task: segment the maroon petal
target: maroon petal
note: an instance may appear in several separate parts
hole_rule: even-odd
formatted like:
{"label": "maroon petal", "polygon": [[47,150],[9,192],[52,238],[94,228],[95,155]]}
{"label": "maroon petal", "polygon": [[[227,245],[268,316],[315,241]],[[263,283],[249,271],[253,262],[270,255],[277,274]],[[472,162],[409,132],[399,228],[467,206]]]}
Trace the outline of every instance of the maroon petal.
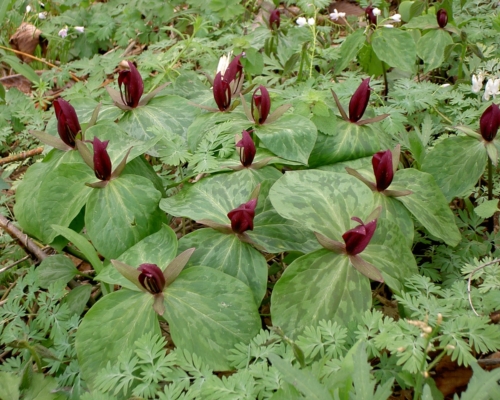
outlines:
{"label": "maroon petal", "polygon": [[271,30],[275,30],[279,29],[280,25],[280,12],[277,8],[270,13],[269,21],[269,25],[271,29]]}
{"label": "maroon petal", "polygon": [[108,153],[106,149],[109,141],[102,142],[95,136],[92,142],[94,151],[93,159],[95,176],[102,181],[106,181],[110,180],[112,172],[112,166],[110,158]]}
{"label": "maroon petal", "polygon": [[392,153],[389,149],[385,151],[382,151],[375,154],[372,159],[372,164],[376,180],[377,191],[382,191],[386,189],[392,182],[394,175],[393,162],[392,157]]}
{"label": "maroon petal", "polygon": [[244,130],[242,132],[242,139],[236,143],[236,147],[240,147],[240,162],[244,167],[248,167],[252,165],[256,152],[255,144],[252,139],[248,131]]}
{"label": "maroon petal", "polygon": [[480,119],[480,132],[485,141],[492,141],[496,137],[498,130],[500,126],[500,109],[497,104],[493,103],[484,111]]}
{"label": "maroon petal", "polygon": [[[268,91],[264,86],[260,85],[255,91],[252,97],[251,110],[252,115],[256,123],[261,124],[265,123],[270,111],[271,103],[270,97]],[[258,91],[260,94],[258,95]]]}
{"label": "maroon petal", "polygon": [[243,67],[240,60],[243,55],[243,53],[237,56],[231,61],[226,70],[223,78],[225,82],[230,83],[235,79],[239,81],[241,78]]}
{"label": "maroon petal", "polygon": [[118,83],[122,100],[126,105],[133,108],[137,107],[142,96],[144,90],[144,86],[142,78],[140,74],[135,66],[132,62],[128,61],[129,70],[119,71]]}
{"label": "maroon petal", "polygon": [[220,111],[226,111],[230,107],[231,101],[231,89],[228,82],[224,81],[220,72],[216,76],[213,83],[213,91],[214,99]]}
{"label": "maroon petal", "polygon": [[447,11],[444,9],[439,9],[436,15],[437,21],[437,22],[440,28],[444,28],[447,24],[448,22],[448,18]]}
{"label": "maroon petal", "polygon": [[342,236],[346,245],[346,250],[347,254],[352,255],[356,255],[362,252],[366,248],[374,234],[376,227],[377,221],[376,219],[365,224],[357,217],[350,218],[360,223],[360,225],[346,232]]}
{"label": "maroon petal", "polygon": [[141,273],[138,278],[142,286],[149,292],[153,294],[157,294],[162,292],[164,288],[166,283],[164,275],[161,269],[155,264],[141,264],[138,269]]}
{"label": "maroon petal", "polygon": [[81,130],[78,118],[76,112],[74,108],[70,103],[65,100],[60,98],[53,102],[56,116],[58,122],[57,125],[58,133],[62,141],[69,146],[73,148],[75,147],[75,137]]}
{"label": "maroon petal", "polygon": [[227,215],[231,222],[231,227],[234,232],[240,234],[248,230],[253,230],[253,221],[255,214],[255,210],[257,203],[257,199],[253,199],[248,202],[241,205],[235,209],[229,212]]}
{"label": "maroon petal", "polygon": [[349,105],[349,120],[354,123],[360,120],[364,113],[367,107],[369,101],[370,95],[371,90],[369,84],[371,78],[366,78],[362,82],[351,98]]}

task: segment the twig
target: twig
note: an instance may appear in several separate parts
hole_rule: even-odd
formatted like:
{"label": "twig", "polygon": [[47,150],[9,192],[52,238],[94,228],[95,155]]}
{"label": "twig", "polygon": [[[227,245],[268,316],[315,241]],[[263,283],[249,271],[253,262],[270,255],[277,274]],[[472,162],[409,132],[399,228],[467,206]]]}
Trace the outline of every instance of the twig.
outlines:
{"label": "twig", "polygon": [[18,240],[19,243],[27,253],[34,255],[40,262],[49,256],[44,252],[25,234],[16,227],[4,216],[0,214],[0,227],[12,237]]}
{"label": "twig", "polygon": [[136,44],[136,42],[135,40],[131,40],[131,41],[127,47],[124,51],[120,56],[121,57],[125,57],[133,48]]}
{"label": "twig", "polygon": [[[43,59],[37,57],[30,54],[19,51],[8,47],[2,46],[0,44],[0,49],[2,49],[13,52],[13,53],[22,55],[45,64],[51,67],[51,68],[55,68],[59,70],[59,72],[63,70],[59,67]],[[75,82],[79,82],[80,80],[77,76],[70,72],[71,77]]]}
{"label": "twig", "polygon": [[1,269],[0,268],[0,273],[2,273],[13,267],[30,258],[30,255],[27,255],[19,260]]}
{"label": "twig", "polygon": [[28,151],[22,152],[18,154],[14,154],[4,158],[0,158],[0,165],[2,165],[17,161],[25,160],[26,159],[42,153],[43,151],[43,147],[39,147]]}
{"label": "twig", "polygon": [[471,308],[476,316],[480,316],[479,315],[476,311],[472,303],[471,292],[471,284],[472,278],[475,273],[481,269],[485,268],[487,266],[500,262],[500,258],[498,258],[491,261],[483,264],[474,269],[470,274],[468,281],[467,287],[469,304],[470,304]]}

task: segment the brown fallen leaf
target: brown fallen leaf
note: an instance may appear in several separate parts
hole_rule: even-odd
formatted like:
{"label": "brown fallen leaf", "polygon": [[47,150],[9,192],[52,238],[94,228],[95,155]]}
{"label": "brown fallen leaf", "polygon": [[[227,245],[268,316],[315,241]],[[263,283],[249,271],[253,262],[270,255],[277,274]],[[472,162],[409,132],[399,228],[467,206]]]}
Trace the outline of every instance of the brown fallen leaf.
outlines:
{"label": "brown fallen leaf", "polygon": [[[48,40],[43,36],[41,31],[31,24],[23,22],[11,37],[9,43],[13,49],[27,54],[34,55],[36,47],[40,45],[43,55],[45,56],[48,44]],[[31,58],[20,54],[16,54],[20,59],[26,63],[30,63],[32,60]]]}

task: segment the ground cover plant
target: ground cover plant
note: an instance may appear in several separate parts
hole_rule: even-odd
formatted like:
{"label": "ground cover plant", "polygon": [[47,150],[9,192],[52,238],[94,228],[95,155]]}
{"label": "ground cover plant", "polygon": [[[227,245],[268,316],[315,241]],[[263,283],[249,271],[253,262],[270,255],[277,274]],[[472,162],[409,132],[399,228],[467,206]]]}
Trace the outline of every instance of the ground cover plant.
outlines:
{"label": "ground cover plant", "polygon": [[46,1],[8,0],[0,4],[0,153],[0,250],[0,399],[496,399],[500,397],[499,265],[498,175],[500,110],[496,96],[500,94],[500,5],[496,2],[478,0],[348,1],[235,1]]}

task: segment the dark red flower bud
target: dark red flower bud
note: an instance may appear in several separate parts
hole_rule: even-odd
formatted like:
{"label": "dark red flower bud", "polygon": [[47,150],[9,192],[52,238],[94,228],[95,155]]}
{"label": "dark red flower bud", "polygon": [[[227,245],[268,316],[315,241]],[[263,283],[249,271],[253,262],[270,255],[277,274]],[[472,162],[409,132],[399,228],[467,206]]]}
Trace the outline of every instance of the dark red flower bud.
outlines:
{"label": "dark red flower bud", "polygon": [[94,167],[95,176],[102,181],[106,181],[110,180],[112,172],[112,166],[110,158],[108,153],[106,149],[109,141],[102,142],[95,136],[92,142],[94,151],[93,157]]}
{"label": "dark red flower bud", "polygon": [[437,22],[440,28],[444,28],[446,26],[448,22],[448,18],[447,11],[444,9],[439,9],[436,15],[437,19]]}
{"label": "dark red flower bud", "polygon": [[229,64],[224,74],[223,79],[226,83],[231,84],[234,80],[234,88],[237,89],[243,77],[243,67],[240,60],[244,53],[241,53],[232,60]]}
{"label": "dark red flower bud", "polygon": [[242,132],[242,139],[236,143],[236,147],[240,147],[240,158],[241,164],[245,167],[251,166],[255,156],[256,152],[256,148],[254,143],[248,131],[244,130]]}
{"label": "dark red flower bud", "polygon": [[[270,112],[271,102],[269,94],[267,90],[264,86],[260,85],[255,91],[252,97],[251,109],[251,113],[254,120],[257,124],[263,124],[266,120]],[[260,91],[259,95],[256,93]]]}
{"label": "dark red flower bud", "polygon": [[278,30],[280,26],[280,13],[279,9],[274,9],[270,14],[269,21],[269,25],[272,31],[273,30]]}
{"label": "dark red flower bud", "polygon": [[362,82],[351,98],[349,105],[349,120],[354,123],[360,120],[364,113],[367,107],[369,101],[370,95],[371,90],[369,84],[371,78],[366,78]]}
{"label": "dark red flower bud", "polygon": [[373,14],[375,13],[373,12],[375,8],[371,5],[365,8],[365,16],[368,22],[373,25],[377,25],[377,15]]}
{"label": "dark red flower bud", "polygon": [[248,230],[253,230],[253,221],[255,214],[255,210],[257,203],[257,199],[253,199],[248,202],[241,205],[227,214],[228,217],[231,221],[231,227],[234,232],[240,234]]}
{"label": "dark red flower bud", "polygon": [[500,125],[500,109],[497,104],[493,103],[485,110],[480,119],[480,132],[484,140],[491,142],[496,136]]}
{"label": "dark red flower bud", "polygon": [[213,93],[215,101],[220,111],[225,111],[230,108],[231,100],[231,89],[229,83],[223,80],[220,71],[216,76],[214,80],[213,87]]}
{"label": "dark red flower bud", "polygon": [[129,107],[136,108],[142,96],[144,90],[144,86],[142,78],[135,66],[132,62],[128,61],[129,70],[119,71],[118,83],[122,100],[124,104],[128,105]]}
{"label": "dark red flower bud", "polygon": [[75,138],[77,134],[81,131],[81,128],[74,107],[70,103],[65,100],[60,98],[53,102],[56,116],[58,122],[57,125],[58,133],[62,141],[70,147],[75,148]]}
{"label": "dark red flower bud", "polygon": [[392,153],[389,149],[385,151],[381,151],[375,154],[372,159],[372,164],[376,180],[377,191],[382,191],[386,189],[392,182],[394,175],[393,163],[392,158]]}
{"label": "dark red flower bud", "polygon": [[342,236],[346,245],[346,251],[348,255],[356,255],[362,252],[366,248],[374,234],[376,227],[377,223],[376,219],[365,224],[357,217],[350,218],[360,223],[360,225],[344,233]]}
{"label": "dark red flower bud", "polygon": [[138,269],[141,273],[138,278],[140,283],[146,290],[152,294],[157,294],[162,293],[166,283],[165,278],[161,269],[155,264],[141,264]]}

